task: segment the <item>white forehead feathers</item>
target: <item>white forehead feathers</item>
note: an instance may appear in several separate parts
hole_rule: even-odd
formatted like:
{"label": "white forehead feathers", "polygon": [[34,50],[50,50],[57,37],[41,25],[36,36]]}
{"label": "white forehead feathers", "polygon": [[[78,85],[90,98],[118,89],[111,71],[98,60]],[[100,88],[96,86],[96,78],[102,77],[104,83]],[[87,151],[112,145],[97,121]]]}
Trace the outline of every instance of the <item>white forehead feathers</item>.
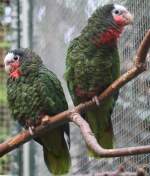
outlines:
{"label": "white forehead feathers", "polygon": [[14,54],[10,52],[10,53],[7,54],[4,59],[4,63],[11,61],[12,61],[13,57],[14,59]]}
{"label": "white forehead feathers", "polygon": [[9,64],[8,63],[12,61],[14,57],[14,54],[10,52],[10,53],[7,54],[4,59],[5,71],[9,73],[11,68]]}
{"label": "white forehead feathers", "polygon": [[114,4],[114,8],[117,10],[126,11],[128,10],[123,6],[118,4]]}

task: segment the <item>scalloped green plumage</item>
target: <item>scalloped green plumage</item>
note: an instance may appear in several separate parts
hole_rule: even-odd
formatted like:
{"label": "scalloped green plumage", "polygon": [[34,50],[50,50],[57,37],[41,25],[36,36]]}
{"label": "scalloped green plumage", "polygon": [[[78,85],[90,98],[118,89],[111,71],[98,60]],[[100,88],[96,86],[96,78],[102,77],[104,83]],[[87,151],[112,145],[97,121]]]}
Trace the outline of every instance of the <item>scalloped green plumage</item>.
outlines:
{"label": "scalloped green plumage", "polygon": [[[120,76],[120,64],[118,51],[117,46],[117,42],[115,40],[108,44],[100,44],[98,47],[93,40],[95,38],[102,35],[105,31],[111,27],[117,28],[117,25],[112,22],[112,18],[109,11],[113,9],[112,5],[107,5],[103,7],[98,9],[97,9],[89,20],[87,26],[82,30],[81,34],[70,43],[68,50],[66,61],[66,69],[65,76],[70,94],[75,105],[90,99],[87,93],[88,91],[89,95],[92,91],[95,91],[95,95],[99,94],[109,85],[116,79]],[[88,111],[84,114],[85,118],[88,122],[99,143],[105,148],[113,148],[113,135],[111,119],[111,115],[118,93],[115,94],[103,102],[100,106]],[[93,152],[89,150],[90,155],[97,157]],[[80,90],[78,89],[80,86]],[[84,92],[85,94],[81,94]]]}
{"label": "scalloped green plumage", "polygon": [[[39,117],[45,115],[53,115],[68,109],[68,106],[60,82],[54,73],[50,71],[43,65],[41,60],[39,56],[30,50],[28,49],[19,49],[23,54],[20,60],[21,64],[20,68],[22,75],[18,78],[13,78],[9,77],[7,83],[7,91],[9,106],[12,112],[12,115],[14,119],[18,120],[21,125],[26,126],[27,120],[35,120]],[[53,174],[64,174],[68,172],[70,167],[71,161],[68,146],[67,148],[67,143],[64,137],[64,132],[69,136],[69,124],[67,123],[58,127],[35,139],[38,142],[43,145],[44,157],[45,161],[48,168]]]}

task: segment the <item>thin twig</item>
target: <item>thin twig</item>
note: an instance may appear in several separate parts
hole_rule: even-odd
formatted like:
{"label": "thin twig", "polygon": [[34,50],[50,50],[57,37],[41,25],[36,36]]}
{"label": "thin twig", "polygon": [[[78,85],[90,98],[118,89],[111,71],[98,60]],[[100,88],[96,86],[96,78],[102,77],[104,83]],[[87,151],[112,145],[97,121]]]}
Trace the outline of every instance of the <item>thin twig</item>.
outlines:
{"label": "thin twig", "polygon": [[[35,128],[34,135],[31,135],[28,130],[26,130],[8,140],[1,144],[0,145],[0,157],[16,148],[20,145],[25,143],[38,135],[42,134],[43,133],[52,128],[54,128],[61,123],[65,123],[67,121],[73,120],[75,124],[79,125],[87,143],[91,148],[101,156],[106,157],[113,157],[117,156],[128,155],[144,153],[150,153],[150,146],[146,146],[132,147],[121,149],[103,149],[101,146],[97,145],[97,142],[90,129],[90,128],[85,129],[85,127],[87,123],[82,119],[78,113],[82,111],[86,111],[87,109],[92,108],[96,104],[92,101],[87,101],[89,102],[82,103],[70,110],[68,110],[58,114],[51,117],[47,116],[43,117],[43,123],[39,126]],[[98,98],[100,102],[104,100],[110,96],[118,89],[131,80],[137,76],[145,70],[145,64],[146,56],[150,47],[150,31],[149,29],[143,40],[137,52],[137,54],[135,58],[135,65],[128,71],[110,85]],[[84,124],[81,124],[78,120],[82,122]]]}

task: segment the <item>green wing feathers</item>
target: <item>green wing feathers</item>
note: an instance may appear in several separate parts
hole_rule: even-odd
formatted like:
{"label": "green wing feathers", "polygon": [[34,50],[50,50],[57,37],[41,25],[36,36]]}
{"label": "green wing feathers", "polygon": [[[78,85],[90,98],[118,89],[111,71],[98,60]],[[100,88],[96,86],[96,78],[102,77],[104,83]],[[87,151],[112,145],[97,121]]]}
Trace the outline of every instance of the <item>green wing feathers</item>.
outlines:
{"label": "green wing feathers", "polygon": [[[64,124],[64,125],[51,131],[49,135],[45,135],[40,138],[40,140],[43,146],[44,157],[46,164],[48,168],[53,174],[58,174],[56,175],[68,173],[70,168],[71,162],[71,160],[69,152],[69,148],[70,142],[67,143],[67,142],[64,137],[64,133],[66,133],[68,137],[68,141],[71,141],[70,140],[70,135],[69,126],[68,124]],[[53,73],[49,71],[44,67],[40,70],[40,73],[42,81],[45,85],[45,89],[47,89],[46,93],[47,97],[52,97],[50,98],[54,101],[53,108],[53,113],[55,114],[63,111],[69,108],[68,107],[63,91],[63,90],[57,78]],[[47,112],[51,115],[52,112]]]}
{"label": "green wing feathers", "polygon": [[[60,82],[56,76],[43,65],[40,65],[40,67],[32,72],[32,69],[28,75],[22,76],[16,80],[10,78],[8,79],[7,88],[9,104],[12,112],[12,116],[17,120],[18,120],[21,125],[26,127],[26,121],[30,120],[35,122],[37,118],[47,114],[51,116],[68,109],[68,105],[62,88]],[[63,125],[49,131],[45,133],[41,136],[34,139],[38,142],[43,146],[43,149],[45,162],[50,172],[57,175],[65,174],[70,170],[71,160],[69,152],[70,138],[69,124],[67,123]],[[65,133],[68,136],[68,142],[64,137]],[[30,64],[30,68],[32,67]]]}
{"label": "green wing feathers", "polygon": [[47,167],[51,173],[58,175],[64,174],[68,173],[71,165],[71,158],[69,152],[69,147],[66,142],[64,138],[63,131],[63,129],[57,128],[53,130],[52,131],[49,135],[44,135],[41,137],[40,138],[40,143],[41,143],[43,147],[44,159],[47,166]]}
{"label": "green wing feathers", "polygon": [[[87,42],[81,35],[72,41],[68,49],[66,61],[66,71],[65,76],[70,94],[75,105],[76,105],[84,101],[90,100],[93,97],[83,95],[79,96],[77,93],[76,89],[79,85],[83,92],[90,92],[96,89],[95,95],[102,93],[113,81],[119,77],[120,73],[120,65],[119,56],[116,44],[109,46],[102,46],[98,48],[89,42]],[[118,96],[118,91],[115,94],[106,100],[99,106],[85,112],[84,117],[88,122],[98,142],[102,147],[107,148],[113,148],[114,135],[112,127],[111,116],[114,106]],[[89,148],[89,154],[93,156],[98,157],[92,152]]]}
{"label": "green wing feathers", "polygon": [[[85,114],[85,118],[90,125],[91,128],[99,144],[104,148],[110,149],[113,148],[114,137],[113,132],[111,119],[111,115],[113,108],[113,98],[111,97],[106,100],[98,107],[93,108],[92,110],[88,110]],[[97,156],[94,152],[89,149],[89,155],[92,156],[97,157]]]}

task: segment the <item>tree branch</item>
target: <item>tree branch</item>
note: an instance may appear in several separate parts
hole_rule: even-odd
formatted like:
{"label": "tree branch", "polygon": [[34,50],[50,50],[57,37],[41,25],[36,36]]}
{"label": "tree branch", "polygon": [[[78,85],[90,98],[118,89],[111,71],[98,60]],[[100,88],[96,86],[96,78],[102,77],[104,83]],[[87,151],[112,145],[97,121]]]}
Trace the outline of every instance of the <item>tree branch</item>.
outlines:
{"label": "tree branch", "polygon": [[[89,102],[82,103],[70,110],[68,110],[53,116],[52,117],[46,116],[43,117],[41,125],[35,128],[34,133],[32,136],[28,130],[24,131],[1,144],[0,145],[0,157],[11,151],[16,148],[20,145],[25,143],[35,137],[44,133],[48,130],[55,127],[60,125],[61,124],[71,120],[80,127],[82,133],[88,146],[92,148],[95,152],[101,156],[106,157],[113,157],[129,155],[145,153],[150,153],[150,146],[144,146],[134,147],[115,149],[104,149],[100,146],[99,145],[94,137],[90,128],[86,121],[78,114],[90,108],[95,107],[96,103],[92,101],[87,101]],[[110,85],[98,98],[100,102],[100,103],[104,100],[110,96],[117,90],[132,79],[139,75],[141,73],[145,71],[145,62],[148,51],[150,47],[150,31],[149,29],[143,40],[139,48],[135,57],[135,65],[128,71]]]}
{"label": "tree branch", "polygon": [[91,130],[89,124],[77,113],[73,113],[75,114],[72,114],[71,120],[80,127],[81,131],[81,132],[86,143],[89,147],[90,148],[97,154],[102,157],[117,157],[124,156],[133,155],[137,154],[150,153],[150,147],[149,145],[145,146],[131,147],[124,148],[110,149],[105,149],[100,146],[97,141],[94,135]]}

